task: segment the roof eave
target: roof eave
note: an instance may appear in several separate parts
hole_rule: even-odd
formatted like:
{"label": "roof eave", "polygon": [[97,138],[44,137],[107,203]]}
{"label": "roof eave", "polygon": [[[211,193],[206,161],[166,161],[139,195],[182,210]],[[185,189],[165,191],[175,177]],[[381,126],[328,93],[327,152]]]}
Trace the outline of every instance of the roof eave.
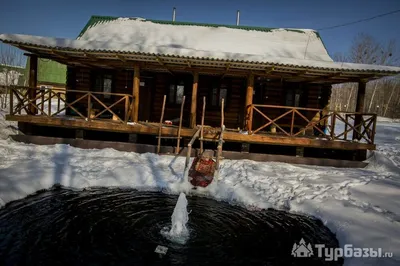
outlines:
{"label": "roof eave", "polygon": [[[224,69],[228,68],[249,73],[254,72],[268,76],[268,73],[289,73],[300,76],[306,74],[315,75],[316,80],[321,74],[321,79],[330,78],[326,82],[334,84],[339,83],[356,81],[357,79],[367,81],[387,76],[396,75],[400,73],[400,67],[398,71],[380,70],[359,70],[332,68],[328,68],[269,62],[259,62],[221,59],[213,58],[202,58],[186,56],[170,55],[122,51],[102,50],[79,49],[64,47],[51,47],[29,43],[25,43],[7,40],[2,41],[32,53],[37,54],[41,57],[54,60],[64,64],[83,63],[89,58],[96,60],[110,61],[121,61],[119,56],[132,63],[139,62],[144,62],[158,64],[160,59],[165,61],[166,64],[177,65],[188,65],[188,63],[197,68],[207,67]],[[101,67],[101,64],[96,64]]]}

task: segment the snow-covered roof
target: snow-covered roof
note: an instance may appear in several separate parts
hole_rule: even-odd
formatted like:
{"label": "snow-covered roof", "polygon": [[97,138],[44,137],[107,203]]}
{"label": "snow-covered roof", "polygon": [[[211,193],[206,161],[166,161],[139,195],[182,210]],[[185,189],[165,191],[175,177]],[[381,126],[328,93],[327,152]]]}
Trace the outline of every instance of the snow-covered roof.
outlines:
{"label": "snow-covered roof", "polygon": [[[79,37],[80,40],[101,42],[105,43],[112,42],[116,50],[126,49],[130,44],[136,52],[139,47],[141,52],[153,52],[155,47],[165,54],[183,55],[197,57],[204,57],[204,52],[207,52],[207,57],[212,58],[221,57],[221,53],[231,54],[252,55],[263,57],[276,58],[286,58],[305,59],[323,61],[333,61],[329,56],[321,40],[315,31],[309,30],[271,29],[269,31],[249,30],[237,28],[201,26],[198,25],[166,24],[157,23],[138,18],[137,19],[127,18],[120,18],[115,20],[101,22],[91,26]],[[183,48],[185,52],[179,53]]]}
{"label": "snow-covered roof", "polygon": [[317,32],[313,30],[277,29],[257,28],[215,25],[211,26],[198,24],[151,21],[139,18],[114,18],[90,24],[83,30],[77,40],[71,39],[64,39],[26,35],[12,35],[4,34],[0,35],[0,40],[7,43],[66,50],[90,51],[163,56],[179,58],[258,64],[273,66],[280,66],[299,67],[315,69],[323,69],[333,71],[358,71],[363,72],[368,71],[382,73],[400,73],[400,68],[395,67],[333,62],[326,50],[324,45]]}

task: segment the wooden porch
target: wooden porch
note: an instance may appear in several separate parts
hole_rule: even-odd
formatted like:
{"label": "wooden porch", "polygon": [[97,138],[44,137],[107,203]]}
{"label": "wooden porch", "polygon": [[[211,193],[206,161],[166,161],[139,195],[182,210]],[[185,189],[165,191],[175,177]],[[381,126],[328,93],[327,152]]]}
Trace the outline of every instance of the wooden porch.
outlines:
{"label": "wooden porch", "polygon": [[[132,95],[128,94],[85,91],[75,91],[80,94],[74,101],[68,102],[63,94],[49,89],[45,89],[25,87],[11,87],[10,92],[10,114],[6,116],[7,120],[44,126],[125,133],[130,134],[159,135],[160,133],[164,137],[178,137],[190,139],[196,133],[198,125],[191,127],[182,127],[180,131],[178,126],[162,123],[160,128],[160,122],[142,121],[136,121],[137,115],[135,107],[138,103]],[[321,109],[268,105],[249,104],[247,110],[246,127],[242,129],[226,128],[224,134],[224,141],[228,142],[290,146],[342,150],[375,150],[374,140],[376,124],[376,115],[356,112],[350,113],[342,113]],[[218,141],[220,128],[216,127],[205,126],[203,139],[211,141]],[[205,115],[205,125],[207,125],[207,109]]]}

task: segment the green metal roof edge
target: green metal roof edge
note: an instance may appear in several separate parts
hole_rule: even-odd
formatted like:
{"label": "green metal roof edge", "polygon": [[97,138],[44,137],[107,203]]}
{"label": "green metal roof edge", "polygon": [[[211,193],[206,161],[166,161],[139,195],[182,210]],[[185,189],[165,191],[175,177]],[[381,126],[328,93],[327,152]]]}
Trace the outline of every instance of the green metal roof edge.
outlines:
{"label": "green metal roof edge", "polygon": [[[201,23],[187,22],[171,21],[159,20],[145,19],[142,21],[147,21],[160,24],[176,25],[193,26],[216,27],[223,27],[235,29],[250,30],[260,31],[265,32],[269,32],[273,30],[279,28],[272,28],[253,26],[244,26],[238,25],[240,26],[233,25],[219,24]],[[97,23],[101,23],[116,20],[121,17],[105,16],[98,16],[96,15],[91,17],[85,26],[81,31],[78,36],[78,38],[82,36],[89,28],[97,24]],[[283,28],[284,30],[289,31],[301,33],[305,33],[304,31],[299,29],[295,29]],[[319,34],[316,30],[315,32],[318,38],[321,39]],[[128,18],[131,19],[138,19],[136,18]]]}

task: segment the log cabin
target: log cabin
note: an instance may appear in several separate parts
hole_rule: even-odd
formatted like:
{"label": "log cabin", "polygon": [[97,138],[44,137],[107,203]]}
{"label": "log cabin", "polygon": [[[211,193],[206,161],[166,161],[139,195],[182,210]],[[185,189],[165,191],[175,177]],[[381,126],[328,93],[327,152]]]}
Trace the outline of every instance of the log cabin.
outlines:
{"label": "log cabin", "polygon": [[[271,28],[197,23],[97,16],[92,16],[77,38],[70,39],[14,34],[1,34],[0,40],[26,51],[30,58],[29,87],[12,87],[10,94],[10,113],[5,119],[17,122],[23,135],[13,136],[16,140],[40,144],[67,143],[80,147],[95,148],[110,147],[126,151],[173,153],[172,146],[177,146],[176,153],[183,153],[188,143],[201,127],[200,141],[194,142],[194,148],[201,145],[201,149],[215,149],[223,130],[224,158],[241,159],[245,158],[262,161],[279,161],[295,163],[350,167],[363,166],[367,151],[375,149],[376,114],[363,112],[366,83],[371,80],[400,73],[400,68],[395,67],[335,62],[330,57],[318,32],[314,30]],[[49,59],[66,65],[66,93],[62,96],[53,92],[51,88],[37,88],[37,62],[39,58]],[[330,111],[329,102],[332,85],[346,82],[358,82],[356,111],[347,113]],[[161,150],[154,147],[161,144]]]}

